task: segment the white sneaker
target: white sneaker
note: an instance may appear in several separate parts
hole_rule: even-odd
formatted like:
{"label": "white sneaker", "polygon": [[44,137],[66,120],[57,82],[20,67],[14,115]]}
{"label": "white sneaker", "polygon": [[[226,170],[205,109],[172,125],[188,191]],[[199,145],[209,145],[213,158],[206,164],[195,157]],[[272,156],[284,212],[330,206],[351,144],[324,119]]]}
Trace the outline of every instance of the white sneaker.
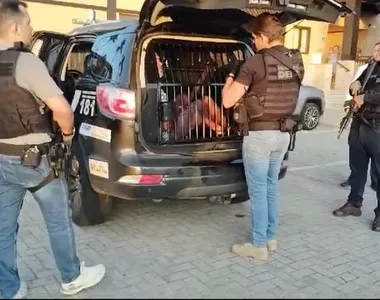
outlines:
{"label": "white sneaker", "polygon": [[82,261],[80,269],[80,275],[76,279],[69,283],[64,284],[63,282],[61,285],[61,293],[68,295],[73,295],[78,293],[83,290],[94,286],[100,282],[104,278],[106,271],[105,266],[101,264],[95,266],[89,267],[84,266],[86,265]]}
{"label": "white sneaker", "polygon": [[26,282],[22,281],[20,283],[20,287],[18,291],[12,299],[21,299],[25,297],[27,293],[27,287]]}

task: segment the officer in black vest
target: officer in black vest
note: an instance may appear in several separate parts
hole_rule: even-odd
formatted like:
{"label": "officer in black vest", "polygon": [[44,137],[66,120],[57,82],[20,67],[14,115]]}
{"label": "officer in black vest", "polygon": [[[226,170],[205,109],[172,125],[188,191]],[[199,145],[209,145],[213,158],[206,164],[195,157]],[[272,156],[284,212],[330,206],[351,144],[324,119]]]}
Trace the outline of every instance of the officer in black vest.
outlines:
{"label": "officer in black vest", "polygon": [[297,103],[300,86],[304,72],[301,53],[292,51],[282,45],[281,40],[283,33],[283,28],[279,19],[274,15],[267,13],[262,13],[251,21],[248,27],[258,51],[255,55],[247,59],[238,72],[233,72],[229,74],[222,92],[223,105],[227,108],[235,107],[234,120],[241,124],[246,124],[247,130],[243,142],[243,159],[249,194],[252,205],[252,238],[249,243],[233,245],[232,252],[239,256],[245,256],[263,260],[268,259],[268,252],[276,251],[277,246],[278,208],[279,195],[278,188],[278,177],[282,160],[288,148],[290,139],[290,132],[295,125],[292,116]]}
{"label": "officer in black vest", "polygon": [[[374,164],[371,160],[370,174],[371,182],[370,186],[376,193],[377,187],[377,180],[374,169],[375,170]],[[340,183],[340,186],[345,187],[350,186],[351,174],[350,175],[345,181],[344,181]]]}
{"label": "officer in black vest", "polygon": [[[353,118],[349,135],[349,152],[351,173],[350,178],[351,191],[345,204],[341,207],[333,211],[334,216],[361,216],[362,213],[361,208],[363,200],[363,195],[367,179],[367,175],[369,162],[370,158],[372,162],[372,172],[375,177],[376,182],[380,182],[380,93],[380,42],[374,48],[373,61],[356,81],[350,87],[350,93],[354,95],[359,92],[359,96],[354,97],[355,101],[360,108],[356,116]],[[372,224],[372,231],[380,231],[380,186],[376,184],[376,191],[378,204],[375,210],[375,218]],[[366,80],[366,84],[362,92],[362,87]]]}
{"label": "officer in black vest", "polygon": [[[20,280],[16,263],[17,257],[16,245],[18,228],[18,219],[24,198],[27,191],[31,192],[41,209],[48,231],[53,255],[62,278],[61,293],[72,295],[99,282],[106,272],[103,265],[87,267],[79,261],[76,253],[75,240],[71,217],[71,204],[69,200],[67,184],[64,176],[58,177],[52,168],[52,147],[58,145],[53,141],[58,137],[61,141],[59,145],[68,148],[74,135],[72,111],[62,92],[51,78],[45,65],[39,58],[24,49],[32,38],[32,29],[26,3],[14,0],[1,0],[0,5],[0,116],[1,120],[0,133],[0,294],[6,299],[21,299],[26,295],[27,289],[25,282]],[[53,133],[51,116],[57,122],[59,129],[57,136]],[[47,107],[52,113],[47,113]]]}

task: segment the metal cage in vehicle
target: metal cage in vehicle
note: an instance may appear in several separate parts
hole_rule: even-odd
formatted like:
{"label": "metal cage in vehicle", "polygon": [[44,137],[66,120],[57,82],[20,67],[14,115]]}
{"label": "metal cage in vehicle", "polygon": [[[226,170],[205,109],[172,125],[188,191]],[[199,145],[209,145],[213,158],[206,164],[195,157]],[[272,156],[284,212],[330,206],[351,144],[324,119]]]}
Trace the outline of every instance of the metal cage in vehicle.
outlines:
{"label": "metal cage in vehicle", "polygon": [[149,46],[147,65],[146,69],[148,82],[147,89],[156,89],[157,96],[158,126],[159,133],[158,138],[159,144],[164,144],[207,141],[223,139],[233,139],[240,135],[233,120],[232,109],[225,109],[222,104],[222,90],[227,75],[236,64],[242,64],[250,54],[245,44],[237,42],[224,43],[213,41],[189,41],[170,39],[152,40]]}

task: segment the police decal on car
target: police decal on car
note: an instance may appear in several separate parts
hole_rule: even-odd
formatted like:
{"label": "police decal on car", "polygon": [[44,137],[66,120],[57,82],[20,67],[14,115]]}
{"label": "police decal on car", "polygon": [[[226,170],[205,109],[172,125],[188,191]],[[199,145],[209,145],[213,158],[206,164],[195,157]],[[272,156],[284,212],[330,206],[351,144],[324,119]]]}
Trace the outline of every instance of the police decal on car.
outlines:
{"label": "police decal on car", "polygon": [[[89,116],[93,117],[95,115],[96,97],[96,91],[76,90],[74,96],[71,107],[72,107],[73,112],[79,113],[81,115]],[[79,111],[77,111],[78,105],[79,107]]]}

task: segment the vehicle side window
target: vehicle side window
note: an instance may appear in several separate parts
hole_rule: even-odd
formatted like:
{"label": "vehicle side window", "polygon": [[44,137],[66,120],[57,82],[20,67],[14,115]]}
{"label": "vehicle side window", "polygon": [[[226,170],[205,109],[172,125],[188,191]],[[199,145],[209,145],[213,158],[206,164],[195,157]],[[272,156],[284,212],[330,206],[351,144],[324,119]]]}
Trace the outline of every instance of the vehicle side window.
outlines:
{"label": "vehicle side window", "polygon": [[48,69],[51,74],[54,74],[56,63],[57,63],[58,57],[64,45],[64,42],[59,40],[58,41],[54,41],[46,50],[46,51],[48,54],[45,59],[44,61]]}
{"label": "vehicle side window", "polygon": [[43,39],[40,39],[36,40],[31,49],[31,52],[37,56],[39,56],[41,51],[41,49],[43,45]]}
{"label": "vehicle side window", "polygon": [[82,73],[83,74],[84,73],[88,58],[87,58],[91,53],[91,49],[94,43],[90,42],[81,42],[83,43],[75,44],[68,58],[67,69],[70,70],[76,70]]}
{"label": "vehicle side window", "polygon": [[85,75],[88,75],[98,82],[110,82],[119,85],[129,81],[129,75],[131,52],[134,41],[134,34],[126,33],[121,30],[105,34],[99,37],[93,46],[91,55],[89,59],[88,69],[86,70]]}
{"label": "vehicle side window", "polygon": [[72,45],[64,64],[61,76],[61,80],[62,84],[61,87],[67,100],[71,103],[74,96],[76,87],[83,75],[85,70],[85,66],[87,65],[93,43],[92,41],[81,41],[76,43]]}
{"label": "vehicle side window", "polygon": [[62,50],[65,45],[66,40],[64,37],[44,35],[38,39],[33,45],[31,51],[36,55],[44,62],[47,67],[49,72],[53,76],[58,74],[55,73],[59,70],[56,69],[58,60]]}

